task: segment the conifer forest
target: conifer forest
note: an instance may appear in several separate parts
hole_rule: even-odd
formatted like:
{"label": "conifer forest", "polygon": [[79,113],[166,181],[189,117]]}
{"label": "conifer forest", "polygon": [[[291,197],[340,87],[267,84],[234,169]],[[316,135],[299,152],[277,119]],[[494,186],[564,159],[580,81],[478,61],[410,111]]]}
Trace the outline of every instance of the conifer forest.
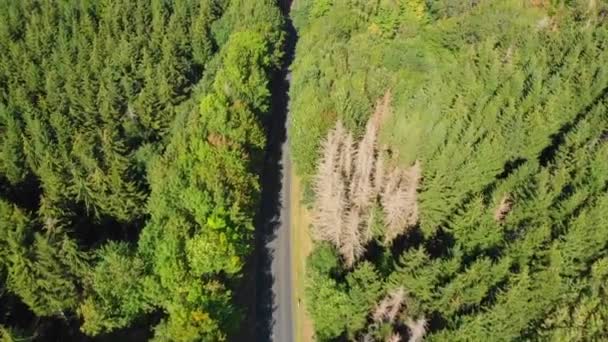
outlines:
{"label": "conifer forest", "polygon": [[[282,169],[302,181],[302,191],[296,203],[311,214],[307,232],[313,240],[303,275],[304,296],[293,301],[311,318],[314,341],[342,342],[503,341],[608,341],[608,0],[0,0],[0,342],[37,341],[266,341],[259,331],[259,262],[269,175],[280,168],[271,150],[283,139],[294,170]],[[274,128],[286,124],[288,137],[277,138]],[[283,96],[286,115],[279,114]]]}

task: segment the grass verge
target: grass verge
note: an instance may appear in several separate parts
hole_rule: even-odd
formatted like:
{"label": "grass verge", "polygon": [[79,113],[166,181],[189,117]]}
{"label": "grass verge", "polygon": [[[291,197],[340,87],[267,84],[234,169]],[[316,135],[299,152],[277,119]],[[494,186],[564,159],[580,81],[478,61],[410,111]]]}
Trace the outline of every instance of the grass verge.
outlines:
{"label": "grass verge", "polygon": [[295,311],[293,316],[295,320],[295,342],[310,342],[314,341],[314,329],[305,307],[304,293],[305,287],[305,273],[307,256],[312,251],[312,241],[309,232],[310,218],[310,214],[304,205],[302,205],[302,189],[299,177],[293,174],[291,188],[291,216],[292,232],[291,236],[292,242],[292,257],[293,283],[294,303],[293,307]]}

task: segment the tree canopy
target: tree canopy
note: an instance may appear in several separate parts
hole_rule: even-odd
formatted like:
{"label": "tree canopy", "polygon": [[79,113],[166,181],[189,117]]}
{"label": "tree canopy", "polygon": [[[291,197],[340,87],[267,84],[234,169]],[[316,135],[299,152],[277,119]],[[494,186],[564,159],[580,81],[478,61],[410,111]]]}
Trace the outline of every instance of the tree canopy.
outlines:
{"label": "tree canopy", "polygon": [[[317,243],[308,263],[306,302],[315,326],[318,341],[349,339],[429,341],[598,340],[607,339],[605,297],[602,286],[607,246],[606,221],[608,151],[606,146],[608,62],[606,5],[595,1],[550,2],[546,1],[332,1],[312,0],[298,2],[294,18],[301,35],[293,68],[291,142],[296,168],[308,185],[312,214],[335,219],[330,227],[316,221],[312,226]],[[350,175],[349,148],[358,158],[363,152],[374,160],[364,179],[369,184],[390,184],[390,169],[396,168],[409,175],[413,167],[419,167],[420,175],[418,186],[406,185],[401,196],[384,201],[385,193],[373,190],[365,201],[369,207],[353,220],[352,211],[362,206],[351,198],[354,190],[361,192],[360,181]],[[366,153],[359,147],[366,141],[378,98],[391,93],[390,109],[382,122],[377,143]],[[395,221],[395,202],[405,206],[396,212],[416,220]],[[334,140],[340,126],[344,138]],[[355,258],[344,250],[359,250]],[[332,176],[341,181],[328,185]],[[354,163],[355,173],[363,165]]]}
{"label": "tree canopy", "polygon": [[304,181],[303,203],[311,209],[314,249],[307,260],[305,300],[318,341],[506,341],[519,340],[608,341],[608,85],[608,4],[601,1],[499,0],[295,0],[289,20],[273,0],[0,0],[0,341],[110,339],[130,331],[130,340],[178,341],[225,341],[234,337],[247,318],[235,295],[245,287],[244,269],[251,261],[262,192],[261,175],[270,157],[265,156],[275,96],[277,75],[281,77],[291,19],[299,36],[289,82],[289,145],[296,172]]}
{"label": "tree canopy", "polygon": [[232,299],[232,291],[238,285],[245,259],[252,251],[253,218],[258,208],[260,165],[267,135],[262,121],[270,111],[270,78],[282,60],[283,18],[273,0],[198,1],[4,1],[0,1],[0,251],[1,304],[0,336],[18,336],[19,331],[42,338],[51,334],[43,323],[33,324],[11,314],[16,306],[46,320],[63,320],[91,337],[124,328],[154,324],[154,340],[165,341],[223,340],[238,327],[241,312]]}

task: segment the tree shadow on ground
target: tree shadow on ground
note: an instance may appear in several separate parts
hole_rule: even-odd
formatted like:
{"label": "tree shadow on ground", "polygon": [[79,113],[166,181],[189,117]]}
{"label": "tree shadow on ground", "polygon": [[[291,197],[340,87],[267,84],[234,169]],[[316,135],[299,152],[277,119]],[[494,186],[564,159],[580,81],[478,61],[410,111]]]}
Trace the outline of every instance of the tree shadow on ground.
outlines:
{"label": "tree shadow on ground", "polygon": [[286,33],[286,38],[284,48],[285,54],[282,67],[272,76],[271,83],[272,94],[271,99],[271,114],[266,118],[264,123],[267,130],[267,146],[261,180],[261,197],[260,208],[256,218],[255,247],[255,252],[245,269],[242,285],[237,291],[235,300],[241,307],[245,307],[246,320],[244,318],[238,333],[230,339],[236,341],[272,341],[272,329],[274,325],[273,313],[277,307],[273,290],[273,285],[275,281],[271,268],[274,257],[274,251],[271,246],[273,241],[277,238],[277,231],[281,224],[281,211],[282,205],[281,196],[283,185],[283,151],[287,143],[287,124],[290,78],[289,67],[293,59],[297,37],[296,32],[288,15],[291,4],[290,0],[278,2],[286,19],[284,29]]}

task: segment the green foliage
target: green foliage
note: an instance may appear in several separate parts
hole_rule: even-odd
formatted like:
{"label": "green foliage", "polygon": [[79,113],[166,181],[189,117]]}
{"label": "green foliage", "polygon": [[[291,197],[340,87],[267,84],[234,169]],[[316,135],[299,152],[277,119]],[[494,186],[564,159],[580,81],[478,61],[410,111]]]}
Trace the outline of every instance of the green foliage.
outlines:
{"label": "green foliage", "polygon": [[88,334],[93,335],[127,326],[143,313],[151,310],[151,305],[147,303],[143,289],[143,277],[145,273],[143,261],[134,255],[129,245],[125,243],[110,243],[98,250],[98,261],[91,273],[85,277],[87,285],[91,288],[87,290],[88,296],[79,305],[78,311],[84,320],[81,330]]}
{"label": "green foliage", "polygon": [[[70,2],[40,6],[28,1],[20,3],[3,1],[0,8],[0,20],[5,30],[10,32],[0,46],[0,54],[6,57],[0,65],[1,82],[5,91],[0,95],[2,118],[1,127],[8,132],[2,139],[4,157],[0,163],[9,180],[14,184],[30,172],[37,176],[50,207],[44,209],[54,216],[70,217],[82,208],[96,215],[108,215],[124,222],[141,217],[145,194],[141,175],[133,172],[132,154],[145,142],[155,142],[164,137],[176,111],[176,106],[186,99],[213,51],[213,38],[209,34],[200,36],[192,43],[189,37],[196,30],[206,32],[217,16],[214,3],[182,2],[159,7],[144,1],[124,1],[108,3]],[[205,18],[194,22],[190,19],[195,16]]]}
{"label": "green foliage", "polygon": [[33,339],[33,337],[32,336],[28,336],[20,331],[0,325],[0,341],[3,342],[11,342],[28,341]]}
{"label": "green foliage", "polygon": [[79,251],[75,242],[59,234],[48,233],[44,234],[34,232],[35,222],[20,209],[4,201],[0,201],[0,217],[2,229],[0,237],[0,244],[3,250],[0,261],[7,271],[6,285],[10,291],[17,294],[37,315],[44,316],[59,314],[66,310],[72,309],[76,305],[77,295],[76,283],[84,270],[86,255]]}
{"label": "green foliage", "polygon": [[21,140],[22,128],[20,123],[8,109],[1,105],[0,106],[0,118],[1,146],[0,150],[2,154],[0,158],[0,172],[12,183],[17,183],[24,179],[26,170],[25,170],[22,138]]}
{"label": "green foliage", "polygon": [[160,305],[170,316],[155,329],[156,340],[223,340],[226,331],[234,330],[238,312],[229,304],[231,297],[229,287],[233,286],[251,249],[254,214],[258,205],[259,191],[259,159],[265,145],[265,134],[260,122],[269,109],[270,93],[268,87],[269,72],[275,65],[279,41],[267,40],[278,35],[268,35],[268,26],[260,24],[248,30],[232,33],[220,51],[221,65],[216,71],[208,93],[201,97],[199,106],[188,113],[180,127],[176,129],[164,154],[154,162],[150,172],[151,192],[148,209],[152,217],[142,232],[138,249],[153,272],[148,281],[159,283],[153,292],[160,296]]}
{"label": "green foliage", "polygon": [[337,272],[339,269],[339,258],[334,248],[328,243],[322,243],[317,246],[309,257],[308,262],[309,267],[316,272],[318,272],[321,274],[329,274]]}
{"label": "green foliage", "polygon": [[[418,193],[420,217],[419,227],[389,247],[376,242],[370,244],[365,258],[351,270],[330,262],[326,245],[316,246],[310,261],[308,303],[318,337],[324,340],[355,339],[372,336],[385,339],[395,331],[414,331],[414,320],[425,317],[427,341],[606,340],[606,312],[603,286],[608,223],[605,218],[608,153],[606,141],[608,72],[606,68],[608,27],[601,14],[607,7],[597,2],[442,1],[428,1],[420,8],[413,2],[322,2],[310,0],[296,4],[296,20],[301,35],[293,68],[291,142],[297,171],[309,182],[316,169],[319,142],[339,118],[354,134],[360,134],[376,100],[389,89],[392,96],[392,114],[381,124],[382,141],[395,161],[406,167],[419,160],[423,175]],[[379,286],[381,295],[402,287],[405,291],[404,305],[394,322],[375,322],[371,314],[381,298],[372,296],[352,307],[337,301],[326,307],[330,294],[338,298],[352,298],[352,277],[370,264],[379,271],[367,287]],[[381,231],[373,238],[382,241]],[[321,12],[312,9],[325,4]],[[379,224],[372,216],[372,227]]]}
{"label": "green foliage", "polygon": [[364,262],[358,266],[355,270],[348,274],[346,278],[346,282],[348,286],[349,305],[348,316],[346,324],[346,329],[350,338],[354,338],[356,333],[365,328],[369,311],[377,302],[382,290],[382,284],[377,273],[372,264]]}
{"label": "green foliage", "polygon": [[322,341],[329,340],[341,336],[345,331],[349,338],[354,338],[357,332],[365,328],[370,308],[374,306],[382,292],[382,284],[378,273],[372,263],[363,262],[357,268],[347,275],[344,284],[339,283],[336,278],[340,279],[339,259],[333,247],[324,243],[321,247],[315,249],[309,260],[307,273],[308,279],[306,290],[309,310],[315,323],[317,338]]}
{"label": "green foliage", "polygon": [[315,323],[316,338],[321,341],[326,341],[341,336],[346,327],[348,313],[349,301],[347,293],[341,289],[335,280],[323,275],[309,275],[309,284],[306,291],[307,299],[307,304],[310,311],[311,317]]}
{"label": "green foliage", "polygon": [[243,266],[252,249],[253,219],[258,207],[260,173],[267,136],[262,124],[270,109],[269,79],[282,60],[283,18],[274,1],[123,0],[117,1],[0,1],[0,197],[0,268],[5,289],[17,296],[38,316],[55,316],[93,336],[136,325],[149,324],[149,313],[164,314],[161,322],[154,330],[156,340],[171,341],[225,340],[238,326],[241,312],[232,302],[232,289],[237,287]]}

